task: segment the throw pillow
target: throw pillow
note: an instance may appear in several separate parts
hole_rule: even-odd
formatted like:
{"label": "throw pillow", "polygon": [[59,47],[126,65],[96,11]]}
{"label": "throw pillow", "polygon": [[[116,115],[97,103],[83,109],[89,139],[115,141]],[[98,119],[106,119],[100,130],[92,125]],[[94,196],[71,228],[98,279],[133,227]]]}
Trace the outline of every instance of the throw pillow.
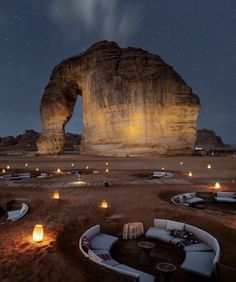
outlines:
{"label": "throw pillow", "polygon": [[82,244],[81,244],[84,251],[88,253],[90,247],[90,243],[88,238],[85,236],[82,238]]}

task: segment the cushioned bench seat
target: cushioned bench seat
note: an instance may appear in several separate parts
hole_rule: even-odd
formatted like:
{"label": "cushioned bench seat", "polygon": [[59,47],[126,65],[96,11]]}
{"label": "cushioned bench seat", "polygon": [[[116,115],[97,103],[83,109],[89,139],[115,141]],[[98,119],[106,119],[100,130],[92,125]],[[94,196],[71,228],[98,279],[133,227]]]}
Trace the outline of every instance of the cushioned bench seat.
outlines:
{"label": "cushioned bench seat", "polygon": [[[203,275],[210,277],[214,273],[216,269],[216,264],[218,263],[220,254],[220,249],[218,241],[212,235],[205,231],[194,226],[175,221],[162,219],[154,219],[154,227],[150,227],[147,231],[145,236],[149,238],[158,239],[162,241],[176,245],[182,246],[185,253],[186,253],[185,260],[181,266],[181,268]],[[197,238],[198,243],[192,243],[189,241],[185,242],[186,240],[182,231],[184,232],[188,232],[195,242]],[[178,235],[174,236],[174,234],[183,234],[179,239]],[[173,233],[170,231],[174,231]]]}
{"label": "cushioned bench seat", "polygon": [[113,245],[119,240],[118,237],[117,237],[110,235],[102,233],[99,233],[90,239],[90,248],[94,250],[99,249],[106,250],[110,250]]}
{"label": "cushioned bench seat", "polygon": [[108,255],[106,256],[110,259],[103,260],[104,263],[111,266],[115,266],[119,264],[120,263],[115,260],[110,256],[110,252],[106,250],[93,250],[94,253],[99,256],[100,255]]}
{"label": "cushioned bench seat", "polygon": [[215,197],[215,199],[217,202],[228,203],[236,203],[236,199],[235,198],[225,197]]}
{"label": "cushioned bench seat", "polygon": [[145,235],[145,237],[154,239],[158,239],[165,242],[169,243],[171,240],[175,238],[176,237],[171,236],[169,231],[163,229],[159,229],[155,227],[150,227],[147,231]]}
{"label": "cushioned bench seat", "polygon": [[137,273],[139,276],[139,282],[153,282],[155,281],[155,277],[152,275],[141,271],[128,266],[123,264],[120,264],[115,267],[118,269],[120,269],[125,271]]}
{"label": "cushioned bench seat", "polygon": [[193,198],[187,200],[186,202],[191,205],[198,204],[198,203],[202,203],[205,201],[201,198],[197,197],[193,197]]}
{"label": "cushioned bench seat", "polygon": [[213,252],[187,252],[186,255],[185,259],[182,265],[181,264],[181,268],[192,272],[195,272],[202,275],[207,276],[211,276],[213,268],[214,268],[213,262],[215,255],[215,253]]}

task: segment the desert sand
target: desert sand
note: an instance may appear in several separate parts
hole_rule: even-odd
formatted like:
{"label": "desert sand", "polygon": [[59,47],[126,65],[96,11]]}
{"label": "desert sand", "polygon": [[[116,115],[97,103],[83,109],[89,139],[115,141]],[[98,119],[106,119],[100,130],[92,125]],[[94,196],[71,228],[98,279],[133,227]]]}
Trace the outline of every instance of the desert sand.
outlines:
{"label": "desert sand", "polygon": [[[113,234],[122,231],[122,227],[125,223],[139,221],[143,222],[145,228],[152,227],[154,218],[165,218],[182,221],[199,227],[207,231],[217,238],[221,247],[220,272],[219,281],[236,281],[235,263],[236,259],[236,214],[227,214],[213,213],[203,210],[177,206],[170,202],[171,196],[184,192],[193,191],[214,191],[214,181],[221,181],[222,191],[236,191],[236,160],[233,156],[223,157],[182,157],[160,158],[103,158],[88,156],[74,155],[67,155],[42,157],[26,156],[1,156],[1,169],[10,164],[10,172],[19,171],[34,171],[38,167],[42,171],[49,171],[54,173],[51,178],[43,179],[32,179],[15,181],[5,180],[0,180],[0,206],[5,207],[6,202],[14,199],[17,203],[26,202],[30,208],[29,212],[18,221],[0,224],[0,281],[8,282],[25,281],[129,281],[124,279],[88,263],[82,256],[78,248],[78,241],[82,233],[91,226],[100,223],[103,231]],[[146,171],[162,170],[175,172],[174,177],[167,181],[156,181],[139,178],[136,173]],[[87,166],[99,172],[80,176],[81,180],[89,184],[83,186],[77,185],[79,177],[66,173],[70,170],[83,169]],[[45,239],[40,243],[33,243],[32,238],[33,227],[37,222],[44,225]],[[173,276],[173,281],[204,281],[204,279],[187,274],[183,274],[178,270]],[[106,211],[100,208],[100,202],[105,199],[109,202],[109,207]],[[118,221],[110,220],[108,216],[120,213],[122,216]],[[59,191],[60,199],[56,200],[51,197],[55,190]],[[103,181],[111,181],[112,187],[102,187]],[[186,175],[190,170],[194,174],[191,178]],[[212,170],[207,169],[208,162],[212,165]],[[61,169],[62,173],[55,174],[57,168]],[[109,173],[105,172],[105,167],[109,168]],[[183,165],[179,165],[182,160]],[[158,278],[159,273],[155,273]]]}

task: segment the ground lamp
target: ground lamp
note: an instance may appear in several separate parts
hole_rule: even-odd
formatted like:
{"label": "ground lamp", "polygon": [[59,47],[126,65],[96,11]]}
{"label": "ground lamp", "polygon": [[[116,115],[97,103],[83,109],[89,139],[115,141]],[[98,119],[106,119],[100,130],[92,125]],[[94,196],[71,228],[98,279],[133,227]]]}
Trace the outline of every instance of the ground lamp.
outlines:
{"label": "ground lamp", "polygon": [[57,170],[57,173],[61,173],[61,171],[59,167]]}
{"label": "ground lamp", "polygon": [[211,169],[211,164],[208,164],[207,167],[209,169]]}
{"label": "ground lamp", "polygon": [[109,171],[109,169],[107,167],[105,171],[107,174]]}
{"label": "ground lamp", "polygon": [[34,228],[32,237],[34,242],[38,242],[37,243],[42,241],[44,236],[43,227],[43,225],[41,224],[36,224]]}
{"label": "ground lamp", "polygon": [[189,171],[188,176],[192,177],[192,172],[190,172]]}
{"label": "ground lamp", "polygon": [[107,162],[104,164],[107,166],[110,164]]}
{"label": "ground lamp", "polygon": [[183,165],[183,162],[181,160],[180,165]]}
{"label": "ground lamp", "polygon": [[39,168],[34,169],[36,170],[37,173],[39,170]]}
{"label": "ground lamp", "polygon": [[10,166],[8,164],[6,168],[9,170],[10,168]]}
{"label": "ground lamp", "polygon": [[108,207],[108,202],[105,200],[104,199],[101,203],[101,208],[107,209]]}
{"label": "ground lamp", "polygon": [[166,168],[162,167],[162,171],[166,170],[164,169]]}
{"label": "ground lamp", "polygon": [[58,191],[54,191],[53,196],[54,199],[60,199],[60,195]]}
{"label": "ground lamp", "polygon": [[25,167],[28,167],[28,163],[25,163]]}
{"label": "ground lamp", "polygon": [[89,168],[89,166],[86,166],[87,171]]}
{"label": "ground lamp", "polygon": [[74,163],[72,163],[71,166],[74,167]]}
{"label": "ground lamp", "polygon": [[216,188],[214,189],[220,189],[221,187],[220,183],[218,182],[216,182],[214,187]]}
{"label": "ground lamp", "polygon": [[2,169],[2,173],[5,173],[7,171],[4,169]]}

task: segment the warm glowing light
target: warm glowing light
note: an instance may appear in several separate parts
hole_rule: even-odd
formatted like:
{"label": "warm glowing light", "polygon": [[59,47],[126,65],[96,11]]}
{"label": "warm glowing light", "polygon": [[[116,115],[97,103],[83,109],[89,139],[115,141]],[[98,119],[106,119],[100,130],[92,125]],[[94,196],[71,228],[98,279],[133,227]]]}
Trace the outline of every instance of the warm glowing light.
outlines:
{"label": "warm glowing light", "polygon": [[72,163],[71,166],[74,167],[74,163]]}
{"label": "warm glowing light", "polygon": [[25,167],[28,167],[28,163],[25,163]]}
{"label": "warm glowing light", "polygon": [[6,168],[9,170],[10,168],[10,166],[8,164]]}
{"label": "warm glowing light", "polygon": [[190,173],[189,171],[188,176],[192,177],[192,175],[193,175],[191,171]]}
{"label": "warm glowing light", "polygon": [[105,171],[107,174],[109,171],[109,169],[107,167]]}
{"label": "warm glowing light", "polygon": [[4,169],[2,169],[2,173],[5,173],[7,171]]}
{"label": "warm glowing light", "polygon": [[209,169],[211,169],[211,164],[208,164],[207,167]]}
{"label": "warm glowing light", "polygon": [[104,164],[107,166],[110,164],[107,162]]}
{"label": "warm glowing light", "polygon": [[215,185],[215,189],[220,189],[221,187],[220,183],[218,182],[216,182]]}
{"label": "warm glowing light", "polygon": [[39,168],[36,168],[35,171],[38,172],[39,170]]}
{"label": "warm glowing light", "polygon": [[87,171],[89,168],[89,166],[86,166]]}
{"label": "warm glowing light", "polygon": [[180,165],[183,165],[183,162],[181,160]]}
{"label": "warm glowing light", "polygon": [[104,199],[101,203],[101,208],[105,208],[104,209],[108,208],[108,202],[105,200]]}
{"label": "warm glowing light", "polygon": [[59,167],[57,170],[57,173],[61,173],[61,169]]}
{"label": "warm glowing light", "polygon": [[41,224],[36,224],[33,231],[33,236],[32,234],[33,241],[37,242],[41,242],[43,240],[44,234],[43,229],[43,225]]}
{"label": "warm glowing light", "polygon": [[60,199],[60,195],[58,191],[54,191],[53,196],[54,199]]}
{"label": "warm glowing light", "polygon": [[163,172],[165,169],[163,166],[162,168]]}

